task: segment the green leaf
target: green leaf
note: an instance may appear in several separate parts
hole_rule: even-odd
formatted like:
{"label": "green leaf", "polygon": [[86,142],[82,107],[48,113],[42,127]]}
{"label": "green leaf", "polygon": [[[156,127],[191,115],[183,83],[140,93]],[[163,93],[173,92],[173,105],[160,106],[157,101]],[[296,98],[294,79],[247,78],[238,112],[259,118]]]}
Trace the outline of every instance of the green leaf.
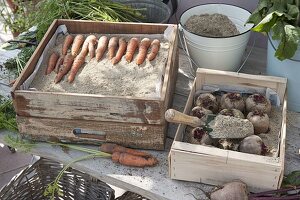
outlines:
{"label": "green leaf", "polygon": [[285,24],[281,21],[277,21],[272,28],[272,39],[275,40],[281,40],[284,36],[284,28]]}
{"label": "green leaf", "polygon": [[295,5],[287,4],[287,14],[292,17],[295,18],[298,16],[299,12],[299,8]]}
{"label": "green leaf", "polygon": [[300,29],[298,26],[297,28],[291,25],[286,25],[284,28],[284,37],[282,38],[277,50],[276,49],[275,56],[280,60],[284,60],[284,59],[293,57],[296,51],[299,44],[300,38]]}
{"label": "green leaf", "polygon": [[282,185],[283,187],[288,186],[300,186],[300,171],[294,171],[292,172],[285,177],[284,177]]}
{"label": "green leaf", "polygon": [[253,28],[252,29],[253,31],[260,32],[269,32],[273,25],[276,23],[278,16],[282,16],[282,14],[275,12],[273,12],[269,14],[264,18]]}
{"label": "green leaf", "polygon": [[256,25],[257,24],[262,20],[262,17],[258,9],[256,9],[251,15],[248,19],[246,23],[246,24],[248,23],[252,23]]}

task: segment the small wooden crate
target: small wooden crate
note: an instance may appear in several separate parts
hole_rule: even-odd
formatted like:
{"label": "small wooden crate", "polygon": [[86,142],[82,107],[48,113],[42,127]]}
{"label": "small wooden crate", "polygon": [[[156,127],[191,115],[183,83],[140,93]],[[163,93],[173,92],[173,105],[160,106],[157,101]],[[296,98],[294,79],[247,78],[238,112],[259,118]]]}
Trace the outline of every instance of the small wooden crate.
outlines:
{"label": "small wooden crate", "polygon": [[[71,20],[55,20],[52,24],[14,85],[12,89],[12,96],[14,105],[17,115],[17,122],[20,133],[33,139],[41,141],[52,139],[67,142],[74,142],[91,144],[97,144],[101,142],[113,142],[132,147],[150,149],[162,150],[164,147],[167,128],[167,124],[164,118],[164,113],[170,106],[177,76],[178,66],[177,31],[177,25],[163,24],[127,23],[116,23],[85,21]],[[112,96],[88,94],[33,91],[19,89],[20,85],[26,80],[33,71],[45,47],[54,33],[58,26],[65,24],[69,33],[78,34],[100,33],[107,34],[163,34],[168,27],[173,27],[167,61],[164,73],[160,99],[143,98],[139,98],[127,96]],[[73,134],[74,128],[80,128],[95,134],[82,134],[80,137]]]}
{"label": "small wooden crate", "polygon": [[244,181],[248,186],[250,191],[256,192],[258,191],[276,189],[280,187],[282,181],[284,170],[285,145],[286,135],[286,99],[285,95],[286,87],[286,79],[277,77],[251,75],[232,72],[228,72],[205,69],[198,69],[195,81],[190,93],[184,112],[185,114],[189,114],[192,108],[194,99],[194,95],[197,90],[202,88],[203,84],[233,85],[247,87],[267,87],[277,92],[280,98],[282,109],[282,121],[281,130],[279,134],[279,150],[278,157],[275,158],[238,152],[182,142],[183,140],[183,135],[185,131],[186,125],[180,124],[177,130],[176,135],[169,154],[169,176],[173,179],[197,182],[216,185],[220,185],[233,180],[238,179]]}

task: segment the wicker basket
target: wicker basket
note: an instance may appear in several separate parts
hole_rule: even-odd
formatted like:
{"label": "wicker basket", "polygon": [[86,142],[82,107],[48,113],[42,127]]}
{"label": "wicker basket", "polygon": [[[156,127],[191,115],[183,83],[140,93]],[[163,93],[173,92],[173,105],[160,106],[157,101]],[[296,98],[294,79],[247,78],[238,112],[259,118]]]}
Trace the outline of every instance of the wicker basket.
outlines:
{"label": "wicker basket", "polygon": [[138,194],[128,191],[126,192],[121,196],[115,199],[118,200],[150,200]]}
{"label": "wicker basket", "polygon": [[[63,165],[54,161],[42,158],[31,166],[25,168],[22,172],[17,175],[5,186],[4,186],[0,192],[0,199],[11,200],[15,200],[19,199],[26,200],[32,200],[36,199],[40,200],[49,198],[44,196],[43,193],[49,183],[53,181],[63,167]],[[62,189],[63,196],[59,197],[55,197],[55,199],[62,199],[66,200],[71,199],[94,200],[114,200],[114,190],[105,183],[101,181],[91,177],[90,175],[83,173],[71,168],[69,168],[63,175],[59,184],[61,191]]]}

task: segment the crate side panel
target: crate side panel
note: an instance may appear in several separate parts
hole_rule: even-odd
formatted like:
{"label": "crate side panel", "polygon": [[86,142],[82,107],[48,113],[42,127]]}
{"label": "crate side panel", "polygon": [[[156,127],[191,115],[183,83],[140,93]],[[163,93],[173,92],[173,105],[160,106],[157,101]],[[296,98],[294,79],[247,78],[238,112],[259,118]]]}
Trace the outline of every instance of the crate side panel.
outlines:
{"label": "crate side panel", "polygon": [[[257,165],[257,167],[244,169],[244,166],[240,166],[237,162],[235,165],[229,164],[222,158],[219,160],[209,155],[204,154],[200,154],[178,150],[174,150],[172,149],[170,154],[171,172],[170,174],[172,179],[184,180],[209,184],[217,185],[221,185],[227,182],[238,179],[246,183],[249,188],[250,192],[257,192],[267,190],[277,189],[276,179],[279,177],[279,173],[258,167],[263,165]],[[260,181],[256,180],[258,176]]]}
{"label": "crate side panel", "polygon": [[[110,22],[101,22],[77,20],[58,20],[59,24],[65,24],[67,27],[69,32],[72,33],[109,33],[116,34],[120,33],[125,34],[162,34],[164,31],[168,26],[168,25],[162,24],[156,24],[136,23],[132,23]],[[175,25],[170,25],[171,26],[177,26]]]}
{"label": "crate side panel", "polygon": [[[59,139],[68,142],[83,143],[90,144],[88,143],[110,142],[121,144],[128,147],[137,148],[152,149],[163,150],[165,141],[165,125],[147,125],[124,123],[102,122],[98,122],[83,120],[74,120],[43,118],[25,117],[17,116],[17,120],[19,132],[25,135],[28,135],[39,141],[46,141],[50,139]],[[91,135],[85,134],[80,137],[73,135],[73,128],[79,128],[83,130],[93,131],[99,133]]]}
{"label": "crate side panel", "polygon": [[202,88],[203,84],[208,84],[231,85],[239,85],[249,87],[263,87],[270,88],[276,91],[278,94],[280,98],[281,104],[283,103],[283,99],[285,94],[287,80],[286,78],[267,76],[262,76],[252,75],[240,73],[220,71],[208,69],[201,68],[197,68],[197,83],[196,85],[197,89],[198,89]]}
{"label": "crate side panel", "polygon": [[147,100],[128,98],[124,98],[90,95],[73,94],[51,93],[47,93],[31,91],[16,91],[14,98],[15,100],[17,114],[21,116],[34,117],[44,117],[51,118],[70,119],[104,121],[126,122],[133,123],[158,124],[164,123],[164,119],[161,117],[160,113],[162,105],[160,100]]}

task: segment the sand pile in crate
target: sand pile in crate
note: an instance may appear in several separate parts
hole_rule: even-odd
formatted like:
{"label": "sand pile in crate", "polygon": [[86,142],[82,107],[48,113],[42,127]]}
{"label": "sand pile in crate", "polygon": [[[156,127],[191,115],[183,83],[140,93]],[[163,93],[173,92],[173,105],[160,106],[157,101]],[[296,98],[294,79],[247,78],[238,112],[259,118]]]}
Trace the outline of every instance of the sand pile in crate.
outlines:
{"label": "sand pile in crate", "polygon": [[[47,59],[43,61],[43,63],[35,78],[29,88],[34,88],[39,91],[50,92],[82,93],[87,94],[115,95],[120,96],[149,97],[157,97],[161,88],[161,79],[164,72],[168,56],[169,46],[169,42],[163,39],[163,35],[155,35],[154,37],[160,39],[161,43],[161,47],[157,56],[153,61],[146,60],[142,65],[138,66],[135,62],[127,63],[124,56],[118,64],[112,65],[110,60],[108,60],[106,54],[102,60],[98,63],[94,58],[90,61],[89,55],[87,56],[85,65],[78,72],[73,83],[71,84],[67,82],[66,75],[60,83],[56,84],[53,82],[56,75],[54,72],[46,76],[44,74],[47,63]],[[63,36],[58,36],[56,43],[58,45],[48,51],[48,56],[54,51],[61,53],[61,48],[64,38]],[[128,36],[122,35],[126,40],[128,42],[131,37],[136,37],[141,38],[150,36],[132,35]],[[95,34],[98,39],[100,35]],[[112,37],[111,35],[107,35],[108,37]],[[137,50],[134,58],[135,59],[137,52]]]}

